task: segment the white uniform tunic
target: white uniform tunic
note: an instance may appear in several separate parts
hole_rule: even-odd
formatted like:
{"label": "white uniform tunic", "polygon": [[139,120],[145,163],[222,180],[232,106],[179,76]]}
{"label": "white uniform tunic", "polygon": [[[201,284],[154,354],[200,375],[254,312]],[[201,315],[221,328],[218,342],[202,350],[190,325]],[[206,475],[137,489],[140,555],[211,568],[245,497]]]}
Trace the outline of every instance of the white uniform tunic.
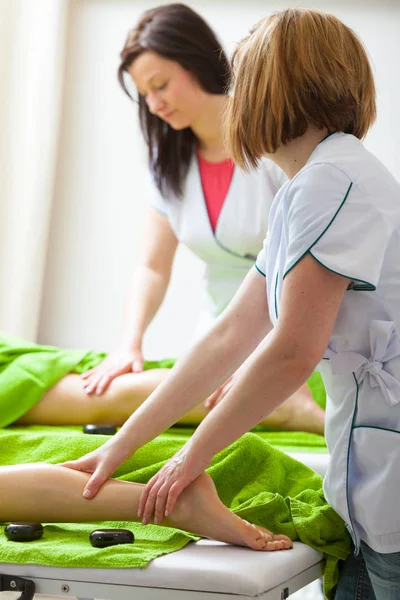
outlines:
{"label": "white uniform tunic", "polygon": [[153,199],[153,206],[161,213],[167,215],[171,226],[177,238],[205,262],[205,284],[206,292],[205,309],[211,320],[220,314],[230,302],[254,262],[263,244],[268,225],[268,216],[274,196],[286,179],[285,175],[272,161],[262,160],[258,169],[250,173],[246,173],[239,168],[235,168],[229,189],[219,216],[215,233],[211,227],[203,192],[197,157],[194,155],[186,179],[183,198],[179,199],[175,197],[164,199],[156,190]]}
{"label": "white uniform tunic", "polygon": [[400,551],[400,340],[400,186],[382,164],[368,152],[357,138],[343,133],[334,133],[319,144],[302,170],[278,192],[271,210],[268,237],[255,265],[267,278],[267,291],[270,316],[273,323],[277,322],[283,279],[307,252],[328,269],[348,277],[351,282],[342,302],[330,341],[320,367],[327,393],[326,440],[332,459],[323,485],[327,500],[346,522],[357,548],[360,538],[376,551],[384,553]]}

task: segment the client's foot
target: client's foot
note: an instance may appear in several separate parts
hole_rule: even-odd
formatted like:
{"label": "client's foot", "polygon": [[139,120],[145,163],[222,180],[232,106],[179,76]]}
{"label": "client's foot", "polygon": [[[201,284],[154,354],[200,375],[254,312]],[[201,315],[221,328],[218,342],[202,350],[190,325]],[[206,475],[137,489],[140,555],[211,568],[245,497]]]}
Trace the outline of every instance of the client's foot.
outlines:
{"label": "client's foot", "polygon": [[263,420],[261,423],[267,427],[288,431],[302,431],[324,435],[325,413],[323,409],[314,401],[307,385],[303,385],[298,391]]}
{"label": "client's foot", "polygon": [[249,523],[233,513],[223,505],[217,494],[215,486],[210,476],[204,473],[183,491],[168,521],[169,525],[176,527],[201,536],[236,545],[244,546],[257,550],[269,551],[289,549],[293,547],[292,541],[285,535],[274,535],[266,529]]}

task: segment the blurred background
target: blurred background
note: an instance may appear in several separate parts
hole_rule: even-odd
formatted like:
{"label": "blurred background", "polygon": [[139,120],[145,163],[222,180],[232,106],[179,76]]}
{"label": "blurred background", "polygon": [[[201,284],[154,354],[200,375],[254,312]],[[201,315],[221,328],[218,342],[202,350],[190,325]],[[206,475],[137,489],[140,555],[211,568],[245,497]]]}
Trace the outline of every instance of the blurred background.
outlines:
{"label": "blurred background", "polygon": [[[120,52],[127,33],[143,11],[163,2],[148,0],[0,0],[0,329],[44,344],[109,350],[115,345],[121,332],[126,301],[132,274],[138,259],[150,189],[146,165],[146,153],[138,126],[136,106],[122,92],[116,78]],[[400,180],[400,79],[397,72],[400,50],[400,0],[323,0],[312,2],[253,0],[198,0],[186,2],[202,15],[216,31],[229,53],[255,22],[273,11],[290,6],[306,6],[334,13],[360,35],[371,56],[378,90],[378,119],[366,141],[366,146],[379,157],[396,177]],[[201,280],[202,264],[185,249],[180,248],[176,259],[172,283],[162,308],[148,331],[144,348],[146,359],[179,355],[190,341],[201,305]]]}

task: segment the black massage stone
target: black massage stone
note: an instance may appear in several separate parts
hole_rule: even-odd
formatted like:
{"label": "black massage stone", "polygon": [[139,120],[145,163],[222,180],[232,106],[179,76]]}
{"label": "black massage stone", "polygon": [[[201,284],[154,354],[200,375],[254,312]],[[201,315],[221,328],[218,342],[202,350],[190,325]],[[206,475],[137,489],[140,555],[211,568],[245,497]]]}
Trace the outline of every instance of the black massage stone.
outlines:
{"label": "black massage stone", "polygon": [[84,433],[89,434],[93,434],[112,435],[116,434],[117,430],[116,426],[110,425],[102,425],[86,424],[83,429]]}
{"label": "black massage stone", "polygon": [[9,524],[4,527],[4,532],[8,540],[12,541],[23,542],[27,542],[37,540],[41,538],[44,531],[43,527],[40,523],[36,522],[15,522]]}
{"label": "black massage stone", "polygon": [[98,548],[102,548],[115,545],[133,543],[134,541],[134,535],[132,531],[125,529],[99,529],[91,532],[90,537],[90,542],[94,547]]}

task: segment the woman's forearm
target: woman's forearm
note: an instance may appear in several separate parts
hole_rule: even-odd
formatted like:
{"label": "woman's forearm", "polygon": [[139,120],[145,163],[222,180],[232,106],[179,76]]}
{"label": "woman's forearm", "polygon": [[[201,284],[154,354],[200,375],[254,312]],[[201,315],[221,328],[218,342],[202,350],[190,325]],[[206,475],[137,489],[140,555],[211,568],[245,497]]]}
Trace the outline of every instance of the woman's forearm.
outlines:
{"label": "woman's forearm", "polygon": [[200,455],[206,464],[210,463],[214,455],[228,446],[259,423],[277,407],[291,396],[309,377],[315,367],[302,352],[287,352],[287,343],[273,331],[258,347],[241,368],[240,376],[226,396],[211,412],[196,430],[189,443],[189,447],[194,454]]}
{"label": "woman's forearm", "polygon": [[227,331],[222,332],[217,329],[213,331],[188,351],[184,358],[179,360],[167,378],[135,412],[125,424],[114,439],[116,444],[123,437],[130,451],[132,452],[157,436],[175,423],[211,393],[228,378],[248,355],[242,346],[233,340]]}
{"label": "woman's forearm", "polygon": [[251,270],[229,306],[217,320],[213,328],[179,360],[166,379],[135,412],[116,435],[106,444],[117,450],[118,456],[122,460],[171,426],[206,398],[231,376],[268,334],[272,327],[266,310],[265,283],[262,277],[255,270]]}
{"label": "woman's forearm", "polygon": [[124,454],[128,455],[157,436],[175,423],[223,383],[231,376],[253,351],[265,334],[265,330],[261,324],[256,337],[253,331],[247,332],[231,323],[217,322],[216,326],[207,335],[188,351],[186,355],[178,361],[168,377],[134,413],[110,443],[119,446]]}
{"label": "woman's forearm", "polygon": [[121,343],[128,346],[134,346],[141,345],[142,340],[146,330],[159,309],[162,303],[169,285],[170,275],[165,275],[144,265],[138,268],[133,278],[132,285],[132,289],[128,303],[127,315],[125,321],[124,330]]}

